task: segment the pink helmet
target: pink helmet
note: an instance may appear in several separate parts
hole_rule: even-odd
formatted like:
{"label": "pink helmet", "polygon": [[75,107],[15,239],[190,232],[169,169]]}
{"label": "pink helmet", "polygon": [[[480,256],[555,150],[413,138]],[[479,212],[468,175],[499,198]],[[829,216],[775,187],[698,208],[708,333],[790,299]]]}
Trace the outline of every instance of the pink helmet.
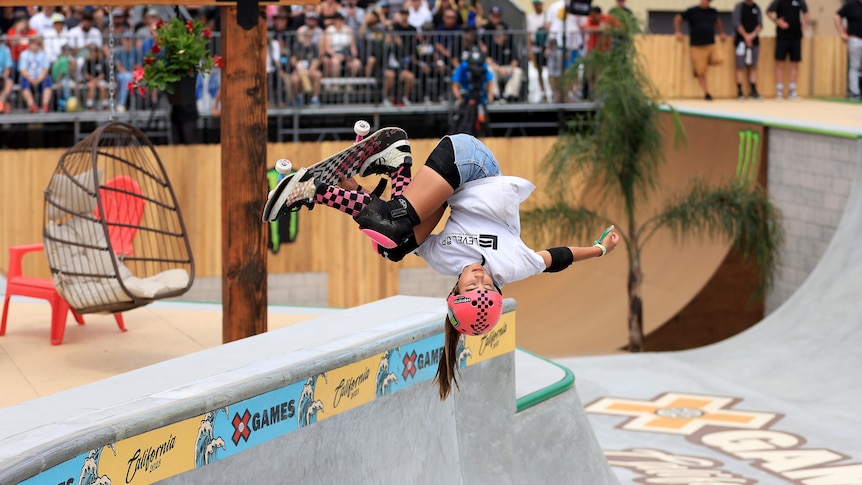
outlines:
{"label": "pink helmet", "polygon": [[476,336],[485,334],[496,326],[502,314],[503,306],[503,298],[500,293],[484,289],[477,289],[458,295],[450,294],[447,300],[450,321],[457,331],[466,335]]}

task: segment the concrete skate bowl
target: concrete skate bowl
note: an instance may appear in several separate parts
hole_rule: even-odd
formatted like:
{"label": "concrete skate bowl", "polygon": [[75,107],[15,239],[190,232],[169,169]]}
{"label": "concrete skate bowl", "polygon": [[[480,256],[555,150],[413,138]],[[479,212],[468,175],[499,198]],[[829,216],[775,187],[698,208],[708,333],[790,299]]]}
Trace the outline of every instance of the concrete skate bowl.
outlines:
{"label": "concrete skate bowl", "polygon": [[[692,347],[717,341],[739,332],[760,320],[764,314],[762,304],[751,304],[750,296],[756,286],[757,272],[729,251],[729,242],[691,239],[680,244],[669,231],[658,231],[643,249],[643,311],[647,350],[667,350]],[[505,286],[505,295],[518,301],[521,321],[526,323],[519,328],[518,345],[546,356],[565,356],[613,352],[627,346],[628,299],[627,295],[628,261],[625,244],[621,244],[614,253],[605,258],[577,262],[565,272],[543,275]],[[763,127],[757,123],[693,116],[680,116],[688,142],[674,149],[670,113],[663,118],[665,135],[664,152],[666,162],[660,169],[657,190],[638,206],[638,221],[644,221],[671,195],[685,192],[695,177],[716,184],[737,177],[737,169],[753,170],[760,183],[766,183],[766,144]],[[588,184],[580,199],[585,205],[622,222],[621,205],[612,201],[600,202],[596,193]],[[584,245],[587,241],[554,241],[551,245]],[[660,330],[668,321],[673,324],[672,331]],[[757,149],[749,155],[741,146]]]}
{"label": "concrete skate bowl", "polygon": [[588,423],[568,370],[515,348],[515,301],[506,299],[503,318],[494,330],[482,337],[468,338],[459,350],[461,390],[442,403],[432,382],[443,341],[444,303],[438,298],[396,296],[164,362],[98,382],[0,410],[0,483],[158,483],[197,484],[222,483],[368,483],[380,484],[571,483],[590,485],[617,484]]}
{"label": "concrete skate bowl", "polygon": [[[862,230],[862,141],[854,138],[845,143],[833,136],[770,129],[770,138],[784,149],[789,139],[801,142],[782,156],[773,156],[770,173],[779,168],[805,168],[805,180],[774,176],[795,187],[782,202],[797,204],[805,185],[817,181],[827,201],[847,187],[846,204],[833,204],[843,212],[816,265],[800,277],[804,279],[788,299],[758,324],[740,334],[713,345],[687,351],[605,356],[585,356],[559,360],[579,375],[578,390],[603,449],[622,483],[662,483],[662,473],[679,483],[702,483],[707,476],[715,483],[816,485],[820,484],[862,484],[862,417],[857,407],[862,395],[862,301],[859,297],[862,251],[857,239]],[[823,229],[826,207],[815,218],[793,217],[794,213],[805,213],[799,207],[786,213],[786,225],[796,224],[796,230],[787,234],[803,244],[785,246],[788,252],[810,249]],[[840,161],[840,152],[828,150],[837,146],[850,148]],[[811,206],[818,201],[808,193]]]}

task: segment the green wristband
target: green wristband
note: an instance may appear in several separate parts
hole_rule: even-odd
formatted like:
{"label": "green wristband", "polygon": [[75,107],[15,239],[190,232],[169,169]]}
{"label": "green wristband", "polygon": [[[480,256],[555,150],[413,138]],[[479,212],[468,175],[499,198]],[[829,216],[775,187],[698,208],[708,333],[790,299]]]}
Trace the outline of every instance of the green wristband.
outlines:
{"label": "green wristband", "polygon": [[594,243],[595,244],[602,244],[603,239],[611,232],[611,227],[608,227]]}

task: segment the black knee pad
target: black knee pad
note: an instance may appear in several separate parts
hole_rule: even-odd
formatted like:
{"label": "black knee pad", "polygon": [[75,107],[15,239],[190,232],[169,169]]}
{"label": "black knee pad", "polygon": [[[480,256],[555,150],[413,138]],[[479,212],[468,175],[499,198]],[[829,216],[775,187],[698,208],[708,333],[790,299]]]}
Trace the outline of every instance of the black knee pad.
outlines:
{"label": "black knee pad", "polygon": [[375,197],[371,201],[354,219],[359,225],[360,230],[385,249],[392,249],[408,243],[413,240],[415,245],[415,237],[413,231],[415,212],[405,198],[398,196],[387,202]]}

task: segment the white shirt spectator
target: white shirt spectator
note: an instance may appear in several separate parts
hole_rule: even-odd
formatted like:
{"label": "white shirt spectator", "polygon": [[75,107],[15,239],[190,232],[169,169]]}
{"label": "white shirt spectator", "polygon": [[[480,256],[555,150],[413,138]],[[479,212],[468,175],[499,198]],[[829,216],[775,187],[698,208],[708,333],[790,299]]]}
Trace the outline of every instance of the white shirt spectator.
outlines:
{"label": "white shirt spectator", "polygon": [[566,46],[569,51],[581,49],[583,42],[580,27],[581,17],[564,11],[568,2],[560,0],[548,6],[547,11],[549,22],[549,34],[554,36],[557,41],[558,45],[563,45],[563,37],[565,34],[566,42]]}
{"label": "white shirt spectator", "polygon": [[62,50],[62,46],[67,44],[71,45],[68,29],[64,25],[59,33],[56,30],[53,26],[43,34],[44,43],[43,43],[45,52],[50,63],[53,63],[58,58]]}
{"label": "white shirt spectator", "polygon": [[80,23],[79,25],[69,30],[68,33],[70,41],[70,46],[74,49],[80,49],[88,45],[93,44],[98,47],[102,47],[102,34],[94,25],[86,32],[82,29]]}
{"label": "white shirt spectator", "polygon": [[269,43],[267,51],[266,72],[269,74],[276,72],[277,69],[280,62],[280,47],[278,41],[273,39]]}
{"label": "white shirt spectator", "polygon": [[53,22],[51,18],[51,13],[46,14],[44,7],[39,12],[35,14],[30,18],[28,23],[30,28],[35,30],[39,36],[44,36],[46,32],[53,30]]}
{"label": "white shirt spectator", "polygon": [[548,11],[543,11],[542,13],[538,13],[534,12],[530,14],[526,15],[526,29],[532,37],[537,31],[541,28],[545,27],[549,20]]}
{"label": "white shirt spectator", "polygon": [[417,1],[409,1],[404,4],[404,8],[408,9],[408,23],[419,31],[421,31],[422,26],[426,23],[433,22],[433,15],[426,0],[419,0]]}

